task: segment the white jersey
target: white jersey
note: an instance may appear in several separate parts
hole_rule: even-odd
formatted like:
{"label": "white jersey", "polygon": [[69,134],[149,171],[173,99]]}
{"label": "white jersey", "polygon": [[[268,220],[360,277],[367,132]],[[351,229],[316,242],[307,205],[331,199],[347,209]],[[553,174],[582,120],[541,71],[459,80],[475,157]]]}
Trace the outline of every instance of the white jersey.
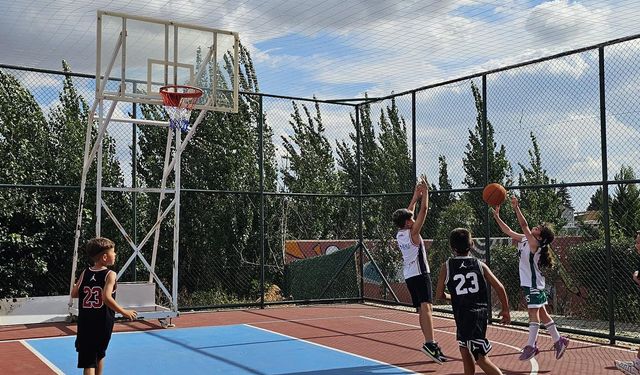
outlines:
{"label": "white jersey", "polygon": [[397,242],[403,256],[403,273],[405,280],[411,277],[430,272],[425,249],[424,249],[422,236],[419,244],[414,244],[411,238],[411,233],[410,229],[404,229],[398,231],[396,236]]}
{"label": "white jersey", "polygon": [[524,287],[528,287],[541,290],[545,288],[545,279],[540,271],[538,263],[542,252],[538,251],[535,254],[531,252],[530,246],[525,236],[522,241],[518,243],[519,259],[519,265],[520,285]]}

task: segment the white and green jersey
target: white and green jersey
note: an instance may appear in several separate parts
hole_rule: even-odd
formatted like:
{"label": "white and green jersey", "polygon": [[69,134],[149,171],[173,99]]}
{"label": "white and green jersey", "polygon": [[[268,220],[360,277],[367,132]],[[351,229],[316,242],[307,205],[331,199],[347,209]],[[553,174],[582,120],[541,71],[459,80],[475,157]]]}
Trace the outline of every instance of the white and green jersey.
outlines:
{"label": "white and green jersey", "polygon": [[545,288],[545,279],[541,272],[539,267],[540,251],[537,251],[535,254],[531,252],[530,246],[525,236],[522,241],[518,243],[519,258],[519,268],[520,282],[521,286],[541,290]]}

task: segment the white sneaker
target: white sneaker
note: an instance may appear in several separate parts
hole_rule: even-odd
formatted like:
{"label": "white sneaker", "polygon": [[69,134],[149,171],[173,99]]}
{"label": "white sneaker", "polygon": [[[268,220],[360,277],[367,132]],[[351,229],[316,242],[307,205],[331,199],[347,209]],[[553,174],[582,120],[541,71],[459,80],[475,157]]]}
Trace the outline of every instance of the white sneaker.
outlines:
{"label": "white sneaker", "polygon": [[640,375],[640,372],[636,366],[635,367],[634,361],[623,361],[618,360],[614,361],[616,368],[624,373],[624,374],[629,375]]}

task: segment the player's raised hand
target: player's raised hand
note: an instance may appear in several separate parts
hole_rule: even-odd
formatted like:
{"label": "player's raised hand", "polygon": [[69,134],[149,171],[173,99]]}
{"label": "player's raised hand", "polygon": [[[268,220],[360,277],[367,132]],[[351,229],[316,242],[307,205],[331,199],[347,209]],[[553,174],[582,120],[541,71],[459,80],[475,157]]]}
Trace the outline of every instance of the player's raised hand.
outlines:
{"label": "player's raised hand", "polygon": [[498,205],[491,208],[490,209],[492,214],[494,218],[499,218],[500,214],[500,206]]}
{"label": "player's raised hand", "polygon": [[428,180],[426,176],[426,174],[421,174],[419,179],[419,183],[428,186]]}
{"label": "player's raised hand", "polygon": [[515,195],[511,195],[511,203],[513,208],[515,209],[519,206],[519,202],[517,196]]}

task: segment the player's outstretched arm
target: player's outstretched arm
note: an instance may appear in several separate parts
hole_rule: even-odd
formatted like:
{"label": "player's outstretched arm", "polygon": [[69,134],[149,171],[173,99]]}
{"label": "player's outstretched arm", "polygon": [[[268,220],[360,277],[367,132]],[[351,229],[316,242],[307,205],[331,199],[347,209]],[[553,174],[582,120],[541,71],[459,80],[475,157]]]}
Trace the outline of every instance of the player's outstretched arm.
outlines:
{"label": "player's outstretched arm", "polygon": [[419,241],[419,235],[426,218],[428,209],[428,185],[422,182],[418,184],[416,189],[420,191],[420,198],[421,200],[420,209],[416,217],[415,222],[412,228],[411,234],[415,244]]}
{"label": "player's outstretched arm", "polygon": [[520,225],[524,235],[527,239],[530,245],[531,251],[534,254],[538,249],[539,244],[537,239],[533,236],[528,225],[528,223],[521,210],[519,204],[518,198],[514,194],[511,199],[512,206],[516,214],[517,219]]}
{"label": "player's outstretched arm", "polygon": [[446,293],[445,292],[445,283],[446,275],[447,271],[446,262],[441,265],[436,291],[436,299],[439,300],[450,300],[450,295]]}
{"label": "player's outstretched arm", "polygon": [[114,311],[119,313],[125,318],[132,320],[137,317],[137,311],[125,309],[118,304],[112,296],[113,290],[115,286],[116,278],[116,272],[110,271],[107,276],[103,293],[103,299],[105,304]]}
{"label": "player's outstretched arm", "polygon": [[500,212],[500,206],[496,206],[491,209],[493,216],[501,230],[505,234],[514,240],[520,242],[524,236],[524,235],[516,232],[511,229],[501,218],[499,214]]}
{"label": "player's outstretched arm", "polygon": [[418,200],[420,200],[420,195],[421,191],[419,189],[419,185],[416,185],[414,189],[414,193],[410,202],[407,208],[410,211],[414,212],[415,210],[415,206]]}
{"label": "player's outstretched arm", "polygon": [[510,315],[508,298],[505,289],[503,285],[491,271],[487,265],[481,262],[483,268],[483,272],[485,277],[487,281],[491,286],[496,291],[501,304],[501,314],[500,312],[501,319],[500,323],[506,324],[510,324]]}

